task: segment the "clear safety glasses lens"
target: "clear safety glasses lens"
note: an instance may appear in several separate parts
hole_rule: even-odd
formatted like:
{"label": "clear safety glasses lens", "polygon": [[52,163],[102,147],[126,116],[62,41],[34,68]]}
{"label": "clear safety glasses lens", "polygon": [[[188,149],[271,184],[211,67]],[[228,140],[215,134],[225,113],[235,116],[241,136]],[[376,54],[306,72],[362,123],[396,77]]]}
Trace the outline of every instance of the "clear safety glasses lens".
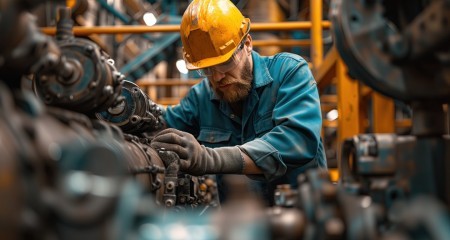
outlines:
{"label": "clear safety glasses lens", "polygon": [[211,68],[203,68],[205,69],[200,69],[196,70],[199,75],[203,77],[211,77],[213,74],[213,72]]}
{"label": "clear safety glasses lens", "polygon": [[215,71],[217,72],[224,73],[228,72],[236,68],[242,59],[242,57],[240,53],[243,48],[245,42],[243,42],[233,54],[231,58],[227,61],[224,63],[211,67],[201,69],[197,70],[200,76],[207,77],[208,77],[212,76]]}

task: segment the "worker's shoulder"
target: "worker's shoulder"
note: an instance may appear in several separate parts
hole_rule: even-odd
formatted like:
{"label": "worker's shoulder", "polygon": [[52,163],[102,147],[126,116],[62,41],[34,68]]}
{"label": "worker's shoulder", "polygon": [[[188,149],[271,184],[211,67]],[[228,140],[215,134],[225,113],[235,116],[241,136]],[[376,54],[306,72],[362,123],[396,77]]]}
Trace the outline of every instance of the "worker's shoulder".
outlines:
{"label": "worker's shoulder", "polygon": [[302,57],[299,55],[293,53],[285,52],[281,52],[269,57],[274,61],[291,61],[299,63],[306,63],[306,60]]}
{"label": "worker's shoulder", "polygon": [[297,71],[301,69],[309,69],[308,64],[304,58],[296,54],[291,53],[287,52],[281,52],[274,55],[265,58],[265,61],[266,65],[270,72],[277,72],[282,71],[279,74],[282,72],[286,73],[287,72],[293,71]]}

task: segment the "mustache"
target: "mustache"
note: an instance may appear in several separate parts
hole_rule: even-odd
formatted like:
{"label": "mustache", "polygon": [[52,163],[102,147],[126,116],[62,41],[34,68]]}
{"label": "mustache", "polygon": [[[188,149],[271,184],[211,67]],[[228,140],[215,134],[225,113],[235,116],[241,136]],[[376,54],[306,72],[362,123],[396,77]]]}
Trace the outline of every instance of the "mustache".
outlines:
{"label": "mustache", "polygon": [[225,77],[219,81],[218,84],[220,86],[222,86],[235,83],[244,83],[245,81],[238,79],[230,77]]}

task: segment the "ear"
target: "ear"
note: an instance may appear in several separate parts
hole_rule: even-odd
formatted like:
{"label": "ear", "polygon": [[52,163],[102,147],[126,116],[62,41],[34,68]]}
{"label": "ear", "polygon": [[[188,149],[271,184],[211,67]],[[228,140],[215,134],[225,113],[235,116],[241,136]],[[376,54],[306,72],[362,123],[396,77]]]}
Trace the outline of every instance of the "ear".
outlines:
{"label": "ear", "polygon": [[251,35],[249,34],[247,34],[247,38],[245,44],[246,49],[249,54],[250,54],[253,48],[252,39]]}

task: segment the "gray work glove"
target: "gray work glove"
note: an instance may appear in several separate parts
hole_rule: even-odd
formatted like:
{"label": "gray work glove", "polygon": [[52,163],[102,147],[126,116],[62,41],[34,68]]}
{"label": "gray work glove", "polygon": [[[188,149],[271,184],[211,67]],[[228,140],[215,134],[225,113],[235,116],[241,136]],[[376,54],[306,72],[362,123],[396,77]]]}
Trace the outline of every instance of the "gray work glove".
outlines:
{"label": "gray work glove", "polygon": [[163,149],[177,153],[180,158],[180,170],[186,173],[197,176],[208,174],[227,173],[241,174],[244,166],[244,160],[238,147],[231,147],[209,148],[199,144],[195,137],[189,133],[172,128],[168,128],[158,133],[151,142],[151,146],[156,149]]}

